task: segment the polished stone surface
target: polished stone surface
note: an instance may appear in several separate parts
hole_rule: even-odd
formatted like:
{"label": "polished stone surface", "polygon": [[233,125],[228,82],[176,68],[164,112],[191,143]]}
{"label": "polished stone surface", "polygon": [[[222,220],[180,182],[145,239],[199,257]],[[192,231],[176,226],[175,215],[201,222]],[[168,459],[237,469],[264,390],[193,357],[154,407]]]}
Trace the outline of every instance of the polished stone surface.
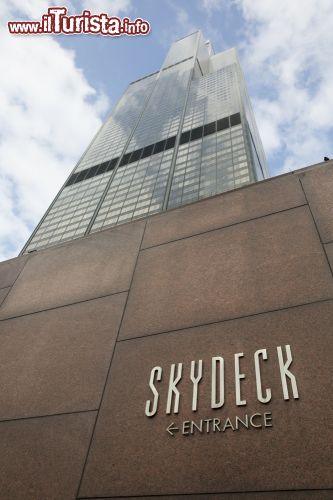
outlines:
{"label": "polished stone surface", "polygon": [[298,206],[307,203],[304,196],[298,177],[292,175],[288,175],[253,185],[210,198],[161,214],[148,218],[143,244],[143,248],[179,239],[203,232],[227,226]]}
{"label": "polished stone surface", "polygon": [[326,244],[325,247],[326,252],[332,271],[333,269],[333,241],[332,243]]}
{"label": "polished stone surface", "polygon": [[0,468],[1,500],[71,500],[75,498],[95,418],[95,412],[65,415],[0,423]]}
{"label": "polished stone surface", "polygon": [[29,258],[28,254],[23,256],[12,259],[6,261],[0,262],[0,289],[13,285],[13,284],[19,275],[23,268]]}
{"label": "polished stone surface", "polygon": [[6,287],[8,288],[4,288],[0,289],[0,308],[1,306],[1,305],[7,296],[11,288],[12,287]]}
{"label": "polished stone surface", "polygon": [[[331,500],[332,496],[332,490],[303,490],[301,491],[294,490],[290,491],[281,491],[259,492],[227,493],[208,494],[198,495],[186,495],[186,498],[190,498],[193,500],[203,500],[207,499],[216,500],[222,499],[229,500],[301,500],[305,499],[318,500]],[[159,495],[158,500],[175,500],[184,498],[184,496],[174,495]],[[143,497],[132,496],[130,497],[103,497],[103,500],[124,500],[125,498],[132,499],[142,499]],[[144,496],[144,500],[156,500],[156,496]],[[88,500],[100,500],[100,498],[90,499]]]}
{"label": "polished stone surface", "polygon": [[333,241],[333,166],[332,161],[331,163],[321,167],[302,172],[299,176],[316,223],[323,242],[325,243]]}
{"label": "polished stone surface", "polygon": [[311,216],[307,207],[300,207],[284,212],[145,250],[140,253],[119,338],[130,338],[238,317],[333,297],[333,281],[326,258]]}
{"label": "polished stone surface", "polygon": [[123,293],[82,303],[8,320],[0,321],[0,420],[76,411],[89,410],[98,408],[113,350],[127,294]]}
{"label": "polished stone surface", "polygon": [[[167,498],[277,500],[328,499],[332,498],[331,410],[331,368],[333,309],[332,161],[230,192],[164,213],[95,234],[82,239],[0,263],[0,500],[63,500],[75,498],[83,471],[81,498]],[[172,422],[180,428],[184,420],[219,418],[222,423],[256,413],[272,412],[273,427],[208,432],[185,436],[178,431],[172,438],[165,430]],[[300,399],[284,401],[276,346],[291,345],[293,360],[290,370],[296,376]],[[211,410],[211,356],[223,356],[225,363],[225,405],[219,409]],[[183,377],[177,386],[181,393],[179,414],[165,414],[171,363],[183,363]],[[260,362],[263,387],[272,389],[272,400],[265,405],[257,400],[253,352],[267,347],[268,360]],[[150,419],[144,414],[146,401],[153,396],[148,384],[151,369],[156,365],[163,369],[162,380],[155,384],[159,391],[159,413]],[[191,360],[203,360],[203,378],[199,385],[198,411],[191,410],[193,384],[190,380]],[[241,396],[248,404],[235,406],[234,353],[245,353],[240,362],[245,377],[241,382]],[[101,409],[95,429],[96,409]]]}
{"label": "polished stone surface", "polygon": [[[330,447],[332,410],[329,395],[331,391],[331,366],[333,310],[333,301],[323,302],[187,330],[121,342],[117,346],[81,489],[80,496],[115,496],[205,493],[236,491],[315,489],[332,487],[332,456]],[[272,412],[273,427],[231,430],[184,436],[179,432],[172,437],[165,431],[171,422],[180,427],[183,421],[216,418],[223,419],[257,413]],[[222,409],[210,410],[211,378],[211,356],[223,356],[225,365],[225,403]],[[296,377],[299,399],[294,399],[289,383],[289,400],[284,400],[276,347],[290,345],[293,361],[289,369]],[[167,390],[171,363],[183,363],[183,376],[177,387],[181,394],[179,414],[166,415]],[[267,348],[268,359],[261,362],[262,387],[272,390],[272,401],[266,404],[257,402],[254,363],[254,351]],[[161,381],[154,383],[159,392],[158,414],[150,418],[145,415],[146,400],[153,398],[148,384],[151,369],[159,365],[163,370]],[[190,362],[203,360],[203,378],[199,385],[198,411],[191,411],[193,385],[190,380]],[[241,384],[241,398],[246,400],[246,406],[235,406],[234,353],[245,353],[240,362],[240,371],[246,375]]]}
{"label": "polished stone surface", "polygon": [[135,223],[117,227],[65,245],[38,252],[31,257],[12,290],[10,296],[0,311],[0,318],[11,317],[97,297],[127,290],[129,287],[143,232],[145,222],[140,221]]}

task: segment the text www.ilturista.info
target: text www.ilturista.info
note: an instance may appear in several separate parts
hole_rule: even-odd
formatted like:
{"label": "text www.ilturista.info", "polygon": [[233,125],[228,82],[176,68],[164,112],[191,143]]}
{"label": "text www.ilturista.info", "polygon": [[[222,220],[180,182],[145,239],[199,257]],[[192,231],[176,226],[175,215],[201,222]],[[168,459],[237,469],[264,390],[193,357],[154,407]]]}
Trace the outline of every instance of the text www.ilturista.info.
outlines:
{"label": "text www.ilturista.info", "polygon": [[121,18],[102,13],[93,16],[90,10],[84,10],[81,15],[73,16],[67,15],[68,11],[66,7],[54,7],[48,9],[48,13],[43,15],[40,21],[8,21],[8,29],[11,34],[23,35],[62,34],[68,35],[79,34],[90,34],[108,36],[116,36],[127,35],[131,36],[146,35],[150,32],[150,24],[148,21],[138,18],[133,21],[126,17]]}

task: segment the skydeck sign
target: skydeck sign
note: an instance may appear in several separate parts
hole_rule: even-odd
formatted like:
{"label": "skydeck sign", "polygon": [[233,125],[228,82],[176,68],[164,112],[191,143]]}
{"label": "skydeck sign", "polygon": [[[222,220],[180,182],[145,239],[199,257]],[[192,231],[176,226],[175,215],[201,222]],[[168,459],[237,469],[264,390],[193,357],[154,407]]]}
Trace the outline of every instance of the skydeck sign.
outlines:
{"label": "skydeck sign", "polygon": [[[271,357],[276,356],[278,361],[278,376],[281,382],[281,396],[274,395],[284,400],[299,399],[299,395],[296,378],[290,369],[293,359],[290,345],[283,345],[269,350],[265,348],[259,349],[253,353],[253,358],[256,392],[256,398],[259,403],[266,404],[270,403],[272,399],[272,388],[263,386],[261,373],[264,362],[268,361]],[[165,431],[173,437],[177,432],[184,436],[207,433],[222,433],[228,430],[236,431],[242,429],[273,427],[273,418],[271,412],[244,413],[233,418],[225,417],[224,419],[218,418],[215,412],[213,417],[202,419],[184,420],[179,423],[171,421]],[[151,369],[148,385],[151,392],[151,398],[146,401],[145,408],[145,415],[150,418],[155,416],[160,408],[164,408],[167,415],[178,415],[181,393],[177,386],[184,376],[183,363],[175,363],[170,366],[168,379],[167,401],[161,401],[159,390],[161,386],[163,377],[163,370],[161,366],[156,366]],[[211,376],[210,399],[210,410],[216,410],[223,408],[225,401],[225,361],[221,355],[212,357],[208,364]],[[193,360],[190,364],[191,397],[192,401],[191,408],[193,413],[197,411],[200,391],[200,384],[204,376],[204,365],[203,360]],[[246,373],[242,372],[241,363],[244,353],[235,353],[233,362],[234,374],[234,389],[235,405],[240,408],[247,405],[246,397],[242,389],[242,382],[246,377]]]}

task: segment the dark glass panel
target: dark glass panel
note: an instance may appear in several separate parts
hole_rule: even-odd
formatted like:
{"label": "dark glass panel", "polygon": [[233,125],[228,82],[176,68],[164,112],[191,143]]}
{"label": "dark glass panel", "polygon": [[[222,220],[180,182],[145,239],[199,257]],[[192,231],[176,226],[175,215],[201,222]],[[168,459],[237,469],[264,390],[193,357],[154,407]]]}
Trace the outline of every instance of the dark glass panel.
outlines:
{"label": "dark glass panel", "polygon": [[183,144],[189,142],[190,138],[190,131],[186,131],[181,134],[180,143],[181,144]]}
{"label": "dark glass panel", "polygon": [[212,134],[216,132],[216,122],[211,122],[211,123],[204,125],[204,132],[203,134],[204,136]]}
{"label": "dark glass panel", "polygon": [[203,134],[203,126],[199,126],[201,127],[197,127],[191,130],[191,141],[201,138]]}
{"label": "dark glass panel", "polygon": [[131,153],[128,153],[124,155],[120,163],[120,166],[123,166],[129,163],[129,158],[130,160]]}
{"label": "dark glass panel", "polygon": [[229,128],[229,117],[227,117],[225,118],[219,119],[217,122],[217,131],[223,130]]}
{"label": "dark glass panel", "polygon": [[151,155],[153,150],[154,145],[149,145],[143,148],[143,152],[141,158],[145,158]]}
{"label": "dark glass panel", "polygon": [[143,149],[143,148],[136,150],[131,153],[131,157],[130,158],[129,163],[139,160],[141,156]]}
{"label": "dark glass panel", "polygon": [[112,159],[109,164],[108,167],[107,171],[113,170],[115,167],[119,159],[119,157]]}
{"label": "dark glass panel", "polygon": [[166,150],[169,149],[173,148],[175,144],[176,138],[176,136],[174,136],[169,138],[168,138],[166,142],[166,146],[165,148]]}
{"label": "dark glass panel", "polygon": [[98,170],[95,175],[99,175],[106,172],[107,170],[108,172],[108,167],[110,162],[108,161],[106,162],[101,163],[103,164],[98,165]]}
{"label": "dark glass panel", "polygon": [[164,151],[165,146],[166,142],[166,140],[164,140],[156,143],[154,147],[154,151],[153,154],[156,154],[160,152]]}
{"label": "dark glass panel", "polygon": [[230,121],[231,127],[234,126],[235,126],[241,123],[241,118],[240,113],[237,113],[230,116]]}
{"label": "dark glass panel", "polygon": [[87,179],[95,176],[100,172],[98,172],[100,165],[95,165],[97,166],[92,167],[88,169],[87,168],[85,179]]}

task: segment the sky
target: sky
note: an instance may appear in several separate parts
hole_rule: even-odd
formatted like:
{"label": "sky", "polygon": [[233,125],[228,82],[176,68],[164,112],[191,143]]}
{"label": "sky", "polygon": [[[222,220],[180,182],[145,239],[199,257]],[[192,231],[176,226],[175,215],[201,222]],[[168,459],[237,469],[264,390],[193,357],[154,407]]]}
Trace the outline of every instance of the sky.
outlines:
{"label": "sky", "polygon": [[[0,261],[17,256],[24,244],[106,117],[130,82],[159,69],[172,41],[199,29],[212,43],[216,53],[235,46],[238,50],[267,159],[271,177],[322,161],[324,156],[333,158],[333,0],[73,0],[60,2],[56,0],[7,0],[0,5]],[[61,35],[15,36],[8,33],[7,20],[39,20],[49,7],[60,4],[67,7],[70,14],[78,15],[86,8],[97,14],[103,12],[132,19],[140,17],[150,22],[152,32],[147,36],[126,37],[107,37],[88,35]]]}

